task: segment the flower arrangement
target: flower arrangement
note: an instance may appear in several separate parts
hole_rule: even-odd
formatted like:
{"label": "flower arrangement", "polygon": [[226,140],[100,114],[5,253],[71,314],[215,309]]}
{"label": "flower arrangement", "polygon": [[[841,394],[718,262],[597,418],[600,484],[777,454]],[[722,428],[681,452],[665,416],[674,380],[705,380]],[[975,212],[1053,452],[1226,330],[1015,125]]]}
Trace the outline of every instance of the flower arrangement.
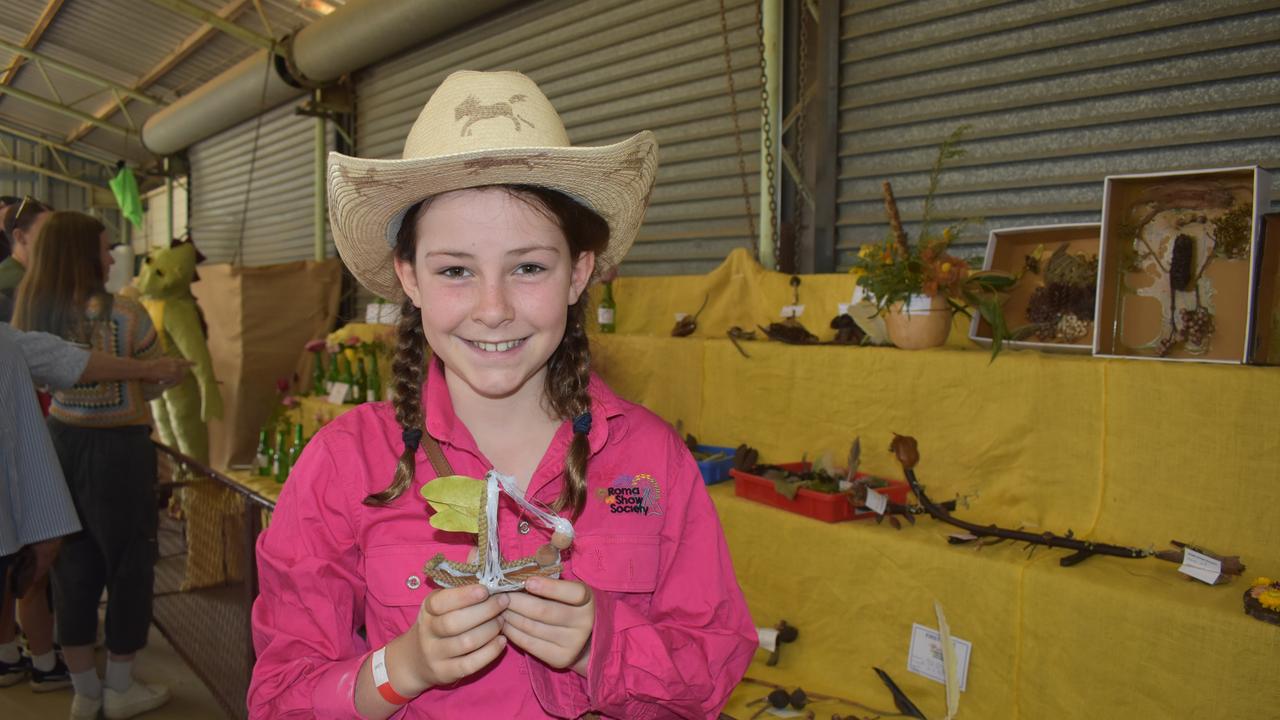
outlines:
{"label": "flower arrangement", "polygon": [[949,225],[940,232],[935,232],[932,214],[934,197],[940,184],[942,170],[948,161],[964,157],[967,152],[957,144],[970,126],[962,125],[950,134],[941,144],[930,172],[928,190],[925,196],[921,228],[916,242],[912,243],[902,225],[890,183],[883,182],[884,199],[891,232],[883,242],[863,246],[854,261],[851,271],[859,285],[871,295],[883,313],[899,303],[908,303],[912,296],[943,298],[951,309],[969,315],[969,308],[976,308],[993,328],[992,358],[999,354],[1003,341],[1010,336],[1002,311],[1007,292],[1018,280],[1018,275],[998,270],[977,271],[979,259],[964,259],[950,252],[951,246],[960,236],[967,221]]}

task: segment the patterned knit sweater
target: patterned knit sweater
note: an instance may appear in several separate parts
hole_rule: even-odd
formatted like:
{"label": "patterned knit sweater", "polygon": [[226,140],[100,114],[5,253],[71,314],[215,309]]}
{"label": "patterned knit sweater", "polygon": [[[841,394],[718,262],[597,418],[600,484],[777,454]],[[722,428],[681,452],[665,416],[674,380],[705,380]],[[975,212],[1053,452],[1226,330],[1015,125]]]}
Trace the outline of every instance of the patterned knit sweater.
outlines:
{"label": "patterned knit sweater", "polygon": [[[55,392],[49,415],[69,425],[88,427],[115,427],[152,424],[147,400],[158,397],[162,389],[158,386],[135,381],[109,381],[78,384],[67,390]],[[161,352],[150,317],[139,303],[129,298],[114,297],[109,314],[97,311],[102,304],[100,300],[91,301],[91,307],[87,314],[91,320],[91,349],[126,358],[148,359],[160,356]]]}

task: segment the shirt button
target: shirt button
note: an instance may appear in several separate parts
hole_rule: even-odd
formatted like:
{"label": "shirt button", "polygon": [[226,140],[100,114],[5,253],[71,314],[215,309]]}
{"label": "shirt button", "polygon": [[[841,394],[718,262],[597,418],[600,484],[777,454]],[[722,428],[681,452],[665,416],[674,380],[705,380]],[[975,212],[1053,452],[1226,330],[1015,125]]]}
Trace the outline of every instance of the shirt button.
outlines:
{"label": "shirt button", "polygon": [[523,535],[527,535],[530,531],[530,524],[526,521],[521,521],[518,526],[518,532]]}
{"label": "shirt button", "polygon": [[410,575],[406,580],[406,584],[409,589],[414,590],[418,589],[421,585],[421,580],[418,576],[414,575]]}

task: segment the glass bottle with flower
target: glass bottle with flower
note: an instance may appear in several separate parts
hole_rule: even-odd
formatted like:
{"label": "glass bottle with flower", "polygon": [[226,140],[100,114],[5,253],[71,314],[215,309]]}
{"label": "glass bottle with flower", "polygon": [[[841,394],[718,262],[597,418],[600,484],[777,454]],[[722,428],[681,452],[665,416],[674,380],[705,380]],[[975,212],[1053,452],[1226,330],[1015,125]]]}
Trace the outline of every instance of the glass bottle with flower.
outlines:
{"label": "glass bottle with flower", "polygon": [[950,247],[961,235],[965,222],[952,224],[935,234],[932,218],[933,199],[939,185],[941,172],[947,161],[963,157],[967,152],[956,145],[969,126],[960,126],[940,146],[930,173],[919,236],[912,244],[902,225],[890,183],[884,181],[882,189],[891,232],[883,242],[863,246],[854,260],[851,272],[884,314],[890,338],[899,347],[914,349],[942,345],[951,329],[953,311],[967,315],[976,308],[993,328],[993,358],[1001,351],[1003,341],[1009,337],[1002,310],[1008,291],[1019,279],[1016,275],[1002,271],[976,271],[980,258],[965,259],[954,254]]}

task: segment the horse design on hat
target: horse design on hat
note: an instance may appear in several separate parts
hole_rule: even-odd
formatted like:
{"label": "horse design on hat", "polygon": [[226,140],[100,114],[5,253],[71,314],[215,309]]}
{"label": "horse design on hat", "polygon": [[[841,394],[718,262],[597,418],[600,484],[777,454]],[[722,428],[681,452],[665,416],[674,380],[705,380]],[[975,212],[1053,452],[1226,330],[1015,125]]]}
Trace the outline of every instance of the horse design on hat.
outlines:
{"label": "horse design on hat", "polygon": [[524,94],[517,94],[510,97],[509,101],[489,104],[484,104],[474,95],[468,95],[455,109],[455,120],[467,119],[461,131],[461,136],[467,136],[471,134],[471,126],[481,120],[499,117],[507,117],[512,120],[518,133],[521,129],[521,120],[530,127],[535,127],[528,119],[516,113],[514,105],[527,99]]}

